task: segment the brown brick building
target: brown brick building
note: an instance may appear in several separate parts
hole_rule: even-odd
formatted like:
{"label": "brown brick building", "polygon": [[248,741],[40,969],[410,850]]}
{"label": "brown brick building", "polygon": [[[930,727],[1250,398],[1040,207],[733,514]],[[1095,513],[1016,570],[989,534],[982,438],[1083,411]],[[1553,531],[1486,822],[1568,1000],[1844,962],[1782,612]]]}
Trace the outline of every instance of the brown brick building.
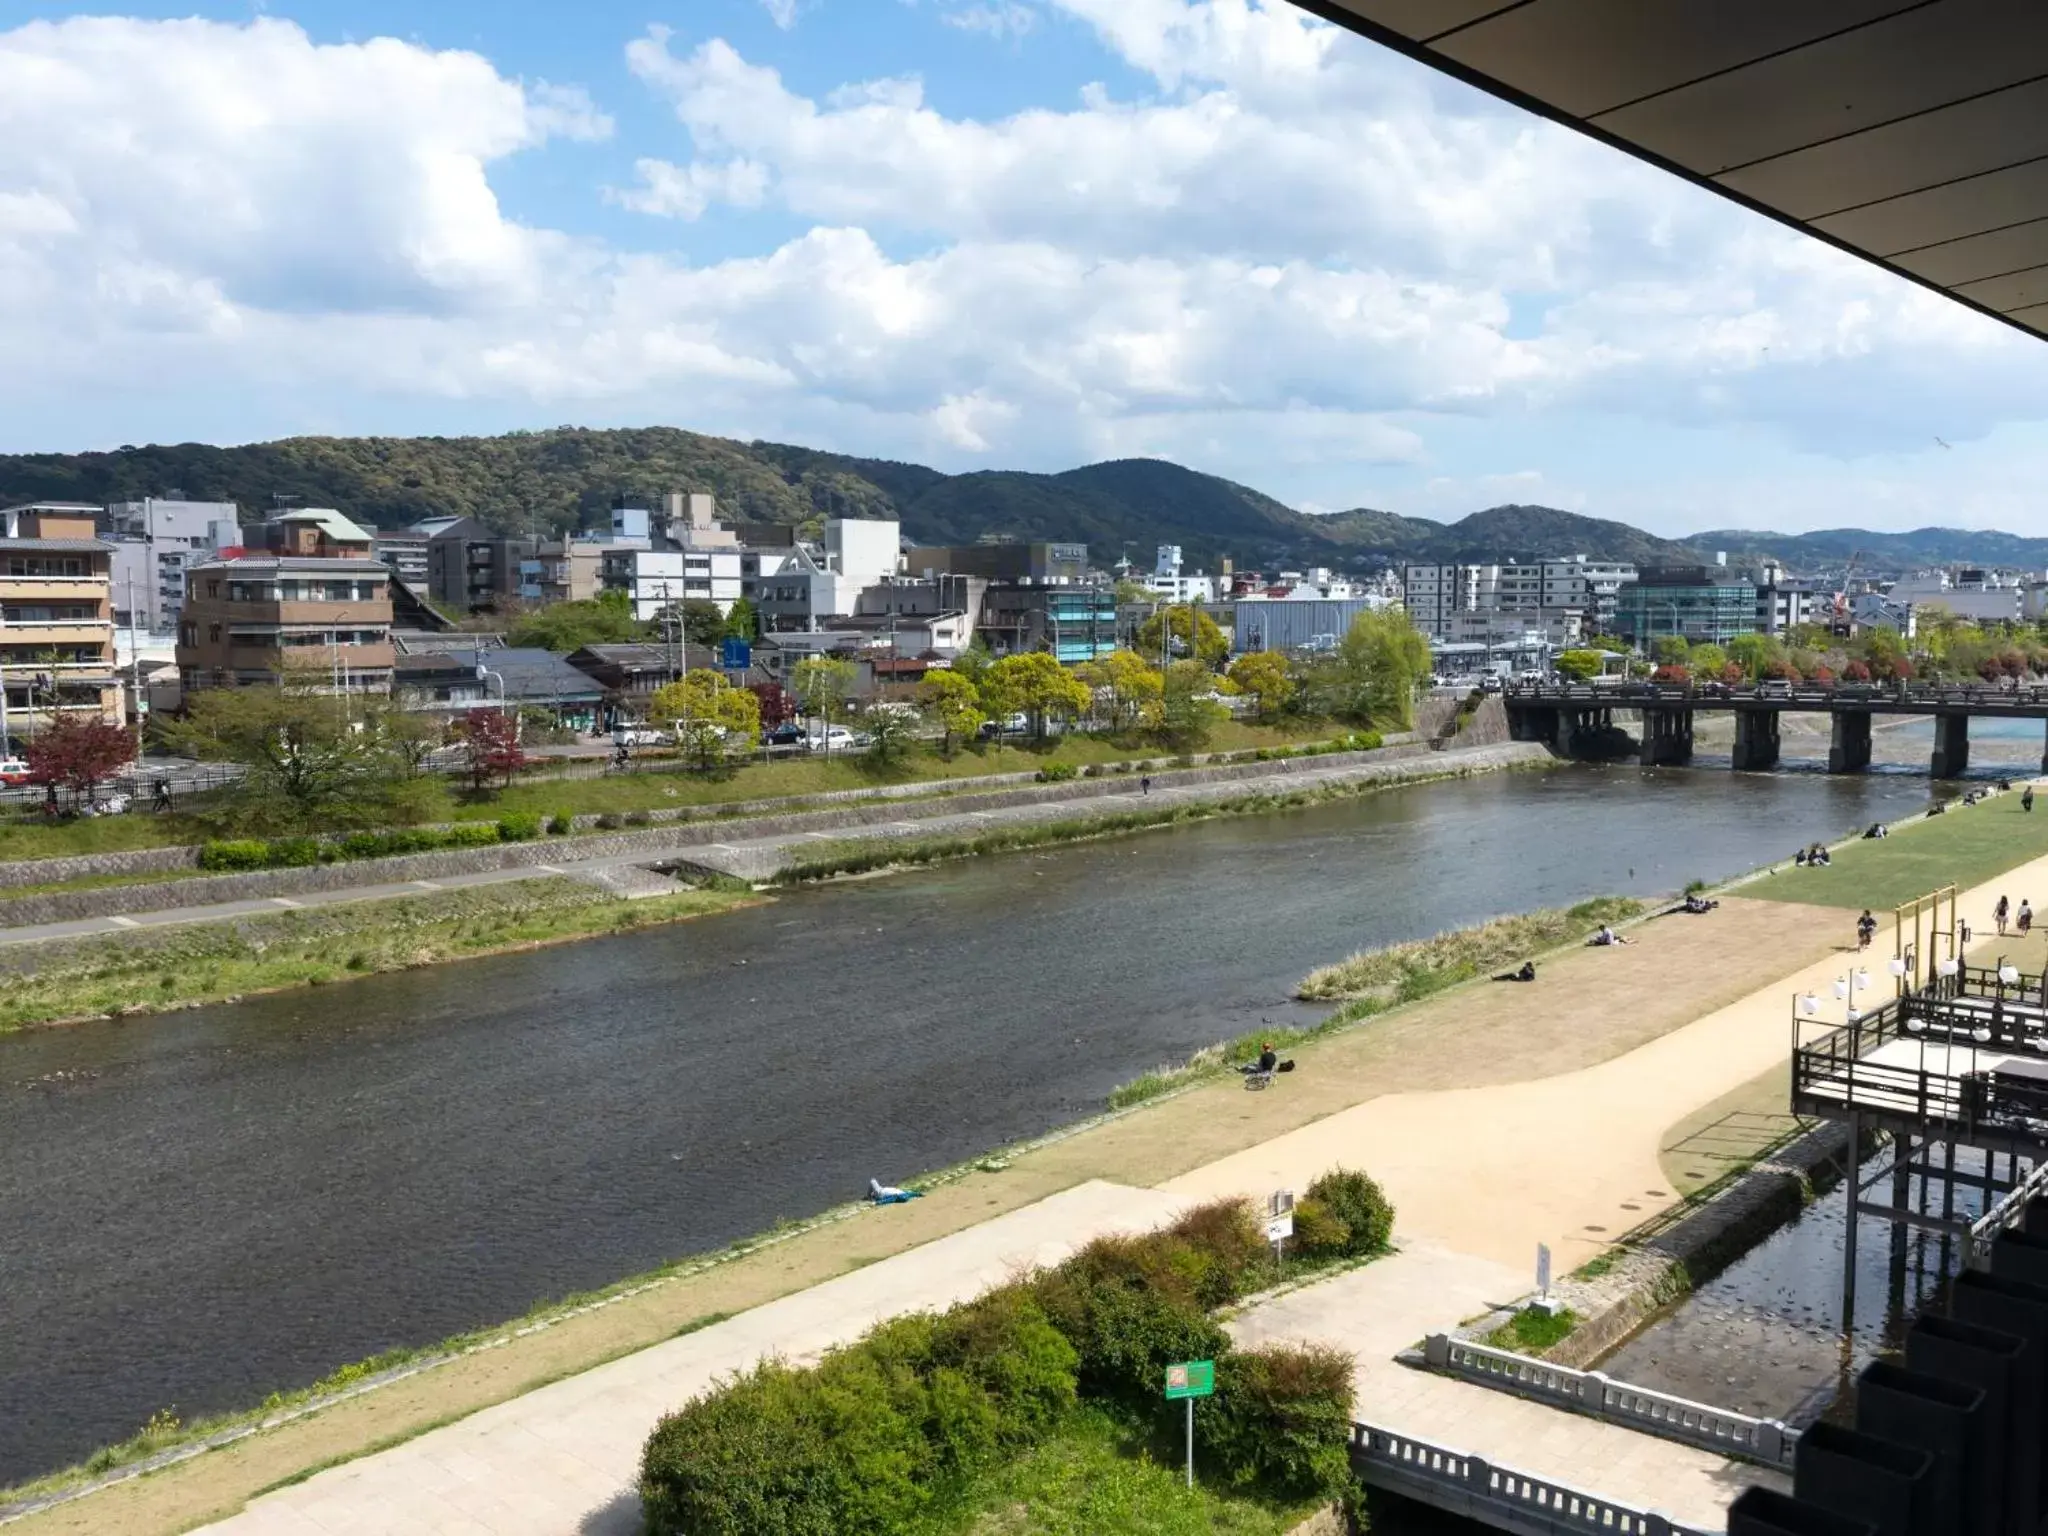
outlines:
{"label": "brown brick building", "polygon": [[118,725],[124,718],[123,696],[116,673],[109,572],[114,548],[94,537],[97,507],[82,504],[36,503],[0,511],[0,670],[0,688],[4,688],[6,727],[15,744],[61,714],[94,714]]}

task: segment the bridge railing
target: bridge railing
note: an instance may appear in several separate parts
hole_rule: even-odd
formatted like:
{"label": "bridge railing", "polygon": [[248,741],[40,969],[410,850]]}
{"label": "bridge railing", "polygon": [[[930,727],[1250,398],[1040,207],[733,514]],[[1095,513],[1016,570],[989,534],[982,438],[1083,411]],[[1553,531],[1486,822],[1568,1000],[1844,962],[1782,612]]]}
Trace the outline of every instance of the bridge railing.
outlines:
{"label": "bridge railing", "polygon": [[1366,1482],[1455,1513],[1513,1520],[1511,1529],[1545,1531],[1560,1536],[1599,1532],[1599,1536],[1705,1536],[1693,1528],[1677,1524],[1656,1511],[1642,1510],[1562,1484],[1493,1464],[1484,1458],[1359,1422],[1353,1426],[1351,1445],[1354,1462]]}
{"label": "bridge railing", "polygon": [[1596,1417],[1616,1425],[1723,1455],[1778,1468],[1790,1468],[1797,1436],[1779,1421],[1757,1418],[1611,1379],[1600,1372],[1576,1370],[1475,1342],[1437,1334],[1425,1340],[1424,1357],[1430,1368],[1469,1382]]}
{"label": "bridge railing", "polygon": [[1967,708],[2048,707],[2048,685],[2008,688],[1955,684],[1816,683],[1779,681],[1733,684],[1696,681],[1684,683],[1633,679],[1601,683],[1512,681],[1505,686],[1505,697],[1516,703],[1671,702],[1741,702],[1818,707],[1859,704]]}

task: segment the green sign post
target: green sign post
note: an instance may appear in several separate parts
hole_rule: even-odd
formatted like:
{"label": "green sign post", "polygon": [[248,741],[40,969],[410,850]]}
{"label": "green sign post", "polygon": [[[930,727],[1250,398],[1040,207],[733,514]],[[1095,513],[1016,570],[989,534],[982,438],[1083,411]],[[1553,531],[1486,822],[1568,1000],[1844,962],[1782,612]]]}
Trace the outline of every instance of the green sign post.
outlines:
{"label": "green sign post", "polygon": [[1193,1417],[1194,1399],[1214,1394],[1214,1360],[1201,1360],[1168,1365],[1165,1374],[1165,1395],[1167,1400],[1185,1400],[1186,1406],[1187,1486],[1193,1488]]}

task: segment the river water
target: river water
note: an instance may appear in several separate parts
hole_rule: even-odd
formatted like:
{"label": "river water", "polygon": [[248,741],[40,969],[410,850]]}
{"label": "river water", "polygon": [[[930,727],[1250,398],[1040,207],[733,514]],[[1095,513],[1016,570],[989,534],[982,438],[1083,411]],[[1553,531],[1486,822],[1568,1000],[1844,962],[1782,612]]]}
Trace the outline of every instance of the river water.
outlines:
{"label": "river water", "polygon": [[166,1405],[188,1417],[249,1404],[385,1348],[431,1341],[847,1201],[873,1176],[896,1181],[1090,1115],[1122,1080],[1293,1011],[1286,994],[1307,970],[1354,950],[1603,892],[1651,893],[1733,873],[1926,802],[1926,781],[1905,775],[1737,774],[1573,768],[1396,789],[1358,800],[792,893],[771,905],[693,924],[147,1019],[103,1022],[0,1039],[0,1482],[52,1468],[130,1432]]}

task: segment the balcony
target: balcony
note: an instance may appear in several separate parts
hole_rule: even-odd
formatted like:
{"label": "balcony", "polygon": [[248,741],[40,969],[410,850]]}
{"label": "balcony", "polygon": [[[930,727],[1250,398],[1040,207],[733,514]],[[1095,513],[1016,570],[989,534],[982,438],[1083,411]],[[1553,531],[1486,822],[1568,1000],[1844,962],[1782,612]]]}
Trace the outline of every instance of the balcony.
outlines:
{"label": "balcony", "polygon": [[188,603],[188,612],[193,618],[256,625],[267,624],[354,628],[359,627],[388,627],[392,621],[392,608],[388,599],[367,601],[294,600],[277,602],[247,601],[226,602],[216,599],[195,599]]}
{"label": "balcony", "polygon": [[256,670],[275,672],[285,668],[318,678],[343,668],[351,672],[388,671],[395,665],[395,648],[390,644],[279,647],[246,643],[180,648],[180,663],[185,665],[185,653],[204,654],[195,664],[208,667],[225,666],[237,671]]}

